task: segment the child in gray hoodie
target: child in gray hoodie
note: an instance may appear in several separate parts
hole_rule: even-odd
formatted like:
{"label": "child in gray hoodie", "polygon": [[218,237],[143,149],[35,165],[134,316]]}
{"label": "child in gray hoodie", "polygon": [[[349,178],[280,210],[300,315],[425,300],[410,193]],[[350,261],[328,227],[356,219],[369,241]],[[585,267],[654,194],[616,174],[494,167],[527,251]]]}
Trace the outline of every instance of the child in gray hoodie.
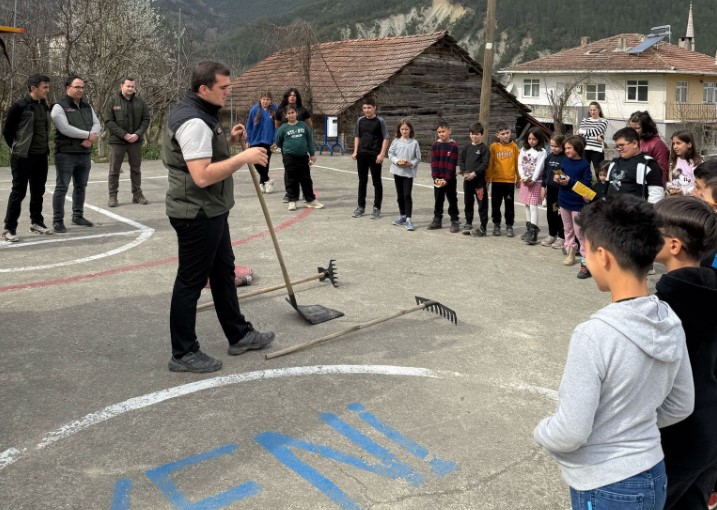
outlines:
{"label": "child in gray hoodie", "polygon": [[585,207],[578,220],[586,239],[586,263],[599,289],[611,293],[612,303],[595,313],[588,321],[577,326],[571,337],[565,369],[559,390],[559,404],[555,414],[541,421],[534,431],[534,439],[555,458],[570,489],[572,508],[596,510],[640,507],[645,510],[658,510],[664,507],[667,486],[659,428],[684,420],[692,411],[694,403],[694,388],[683,328],[679,319],[669,306],[650,294],[647,285],[647,273],[663,243],[658,221],[652,205],[631,195],[614,195]]}

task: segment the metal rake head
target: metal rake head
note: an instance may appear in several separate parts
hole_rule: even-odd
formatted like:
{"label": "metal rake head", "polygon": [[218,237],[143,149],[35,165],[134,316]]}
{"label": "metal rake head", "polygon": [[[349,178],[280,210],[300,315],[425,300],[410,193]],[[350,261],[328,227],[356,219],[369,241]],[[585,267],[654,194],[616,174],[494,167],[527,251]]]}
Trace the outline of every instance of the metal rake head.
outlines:
{"label": "metal rake head", "polygon": [[455,311],[434,300],[429,299],[417,296],[415,296],[416,304],[419,305],[425,305],[425,309],[437,314],[438,314],[457,325],[457,315]]}
{"label": "metal rake head", "polygon": [[337,281],[338,277],[336,273],[335,259],[331,259],[328,265],[328,269],[322,267],[318,267],[318,272],[322,274],[321,280],[328,278],[331,282],[334,287],[337,287]]}

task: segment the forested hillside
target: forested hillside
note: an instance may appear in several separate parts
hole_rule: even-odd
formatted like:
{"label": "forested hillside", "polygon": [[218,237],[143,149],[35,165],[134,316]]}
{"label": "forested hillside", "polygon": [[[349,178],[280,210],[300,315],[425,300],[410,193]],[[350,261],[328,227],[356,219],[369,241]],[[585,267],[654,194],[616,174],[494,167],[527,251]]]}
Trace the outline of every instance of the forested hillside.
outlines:
{"label": "forested hillside", "polygon": [[[204,0],[198,3],[185,0],[159,0],[164,11],[175,11],[181,6],[193,31],[193,38],[205,46],[205,50],[243,67],[249,66],[269,53],[273,49],[266,24],[284,25],[299,20],[311,22],[320,41],[347,38],[424,33],[445,29],[476,57],[482,59],[483,25],[486,0],[467,1],[455,0],[360,0],[265,0],[258,2],[251,0]],[[496,65],[503,66],[532,59],[541,55],[577,45],[581,36],[590,36],[593,40],[624,32],[647,33],[652,26],[672,25],[672,42],[685,34],[690,3],[671,0],[653,0],[649,3],[618,0],[604,0],[598,4],[560,0],[542,0],[531,2],[520,0],[499,0],[497,8],[498,27]],[[717,11],[714,0],[693,0],[696,50],[713,55],[717,49],[717,31],[712,30],[717,22]]]}

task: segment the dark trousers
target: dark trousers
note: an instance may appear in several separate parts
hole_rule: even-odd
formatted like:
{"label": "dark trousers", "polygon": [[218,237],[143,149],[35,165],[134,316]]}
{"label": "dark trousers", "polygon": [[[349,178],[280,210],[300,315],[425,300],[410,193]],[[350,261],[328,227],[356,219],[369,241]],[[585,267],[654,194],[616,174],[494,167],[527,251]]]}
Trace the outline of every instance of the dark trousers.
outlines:
{"label": "dark trousers", "polygon": [[558,198],[559,188],[548,186],[546,188],[546,201],[547,209],[546,213],[548,226],[549,235],[565,239],[563,224],[558,205]]}
{"label": "dark trousers", "polygon": [[64,219],[64,213],[65,197],[71,180],[73,183],[72,206],[72,214],[73,218],[82,217],[83,213],[85,197],[85,192],[89,176],[91,165],[91,158],[89,153],[56,153],[55,158],[56,174],[56,184],[53,196],[53,222],[62,222]]}
{"label": "dark trousers", "polygon": [[401,216],[411,217],[413,204],[412,201],[412,196],[413,178],[400,176],[394,174],[395,185],[399,210]]}
{"label": "dark trousers", "polygon": [[269,166],[272,153],[270,150],[270,144],[253,144],[252,147],[261,147],[266,149],[269,160],[266,166],[261,165],[257,164],[254,165],[260,178],[260,183],[263,184],[269,180]]}
{"label": "dark trousers", "polygon": [[448,202],[448,213],[452,223],[459,221],[459,213],[457,195],[457,182],[455,178],[446,180],[446,185],[442,187],[434,187],[434,197],[435,201],[434,210],[434,218],[442,219],[443,215],[444,201],[446,198]]}
{"label": "dark trousers", "polygon": [[195,329],[196,319],[196,306],[202,290],[209,279],[216,313],[224,333],[230,344],[235,344],[254,328],[247,322],[240,310],[234,279],[235,267],[228,222],[228,213],[212,218],[182,219],[170,218],[170,223],[177,233],[178,249],[178,268],[172,295],[170,313],[170,332],[173,357],[180,358],[190,352],[195,352],[200,348]]}
{"label": "dark trousers", "polygon": [[714,490],[717,479],[717,467],[713,467],[700,472],[673,472],[668,468],[667,472],[668,476],[667,499],[665,506],[665,510],[706,509],[710,493]]}
{"label": "dark trousers", "polygon": [[383,190],[381,175],[382,165],[376,162],[377,155],[365,154],[358,154],[356,160],[359,180],[358,195],[358,206],[362,208],[366,208],[366,201],[368,177],[370,171],[373,187],[374,185],[374,207],[381,209]]}
{"label": "dark trousers", "polygon": [[583,158],[588,161],[592,164],[593,173],[593,177],[596,181],[598,172],[600,165],[605,158],[604,152],[595,151],[587,149],[584,152]]}
{"label": "dark trousers", "polygon": [[27,193],[28,183],[30,190],[30,217],[31,223],[44,225],[44,219],[42,215],[43,198],[48,172],[48,154],[39,154],[37,155],[30,155],[26,158],[22,158],[12,155],[11,160],[12,186],[4,222],[7,230],[16,230],[21,210],[21,204]]}
{"label": "dark trousers", "polygon": [[283,154],[282,158],[285,170],[285,177],[287,182],[287,186],[286,190],[289,201],[296,202],[299,198],[299,188],[307,202],[311,202],[316,199],[313,189],[313,182],[310,173],[309,156],[305,154],[300,156],[295,156],[288,154]]}
{"label": "dark trousers", "polygon": [[493,182],[491,186],[491,198],[492,220],[495,225],[500,225],[502,219],[500,207],[503,201],[505,204],[505,218],[507,226],[513,226],[515,217],[514,204],[514,200],[515,184],[509,183]]}
{"label": "dark trousers", "polygon": [[478,206],[478,210],[481,226],[485,227],[488,222],[488,195],[485,180],[481,181],[475,178],[463,181],[464,199],[464,204],[465,220],[467,224],[472,224],[474,216],[474,204],[477,200]]}
{"label": "dark trousers", "polygon": [[112,144],[110,151],[110,164],[108,182],[109,195],[117,195],[119,188],[119,177],[121,168],[125,154],[127,154],[130,168],[131,190],[133,195],[141,193],[141,175],[142,145],[140,141],[130,144]]}

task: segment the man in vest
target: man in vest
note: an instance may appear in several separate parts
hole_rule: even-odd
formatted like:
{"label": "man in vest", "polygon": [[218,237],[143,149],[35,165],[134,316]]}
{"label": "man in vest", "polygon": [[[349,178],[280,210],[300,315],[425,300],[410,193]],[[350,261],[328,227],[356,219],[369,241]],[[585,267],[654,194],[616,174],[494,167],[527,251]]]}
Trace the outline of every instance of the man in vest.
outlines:
{"label": "man in vest", "polygon": [[100,133],[100,123],[92,107],[82,99],[85,91],[85,81],[77,75],[71,75],[65,82],[66,96],[51,109],[51,116],[56,128],[55,143],[56,147],[55,162],[57,178],[53,198],[53,230],[58,233],[65,233],[64,214],[65,199],[70,181],[73,181],[72,208],[72,223],[81,226],[92,227],[93,223],[86,219],[83,214],[86,188],[91,166],[91,154],[93,145]]}
{"label": "man in vest", "polygon": [[28,183],[30,190],[30,216],[31,224],[29,230],[40,234],[51,234],[52,230],[46,228],[42,214],[43,198],[48,172],[49,137],[50,131],[50,109],[47,102],[50,79],[45,75],[35,74],[28,77],[27,84],[29,93],[23,98],[13,103],[8,111],[3,130],[3,137],[12,149],[11,159],[12,187],[8,201],[2,236],[6,241],[13,242],[20,241],[16,231],[21,210],[21,204],[27,193]]}
{"label": "man in vest", "polygon": [[[260,349],[270,344],[275,336],[273,332],[259,333],[243,316],[239,307],[234,278],[235,265],[228,223],[229,210],[234,206],[233,173],[248,163],[268,165],[268,157],[265,148],[254,147],[231,157],[225,131],[220,124],[219,114],[231,92],[230,70],[221,63],[205,61],[198,64],[191,76],[191,89],[170,113],[163,141],[163,162],[168,171],[168,188],[166,198],[166,212],[178,238],[178,269],[173,290],[170,312],[170,328],[172,355],[169,364],[169,371],[204,373],[221,370],[222,362],[201,352],[195,330],[197,301],[203,288],[209,280],[218,319],[229,342],[228,355],[239,355],[251,349]],[[230,143],[236,143],[245,137],[244,125],[238,124],[231,129]]]}
{"label": "man in vest", "polygon": [[141,182],[142,137],[150,123],[150,115],[149,110],[143,100],[136,95],[135,79],[127,77],[123,80],[119,93],[111,96],[107,103],[104,113],[105,128],[109,131],[109,141],[111,148],[109,176],[108,180],[109,196],[108,207],[118,207],[117,195],[119,188],[119,176],[125,154],[127,153],[130,167],[131,189],[133,197],[132,202],[144,205],[148,203],[142,192]]}

